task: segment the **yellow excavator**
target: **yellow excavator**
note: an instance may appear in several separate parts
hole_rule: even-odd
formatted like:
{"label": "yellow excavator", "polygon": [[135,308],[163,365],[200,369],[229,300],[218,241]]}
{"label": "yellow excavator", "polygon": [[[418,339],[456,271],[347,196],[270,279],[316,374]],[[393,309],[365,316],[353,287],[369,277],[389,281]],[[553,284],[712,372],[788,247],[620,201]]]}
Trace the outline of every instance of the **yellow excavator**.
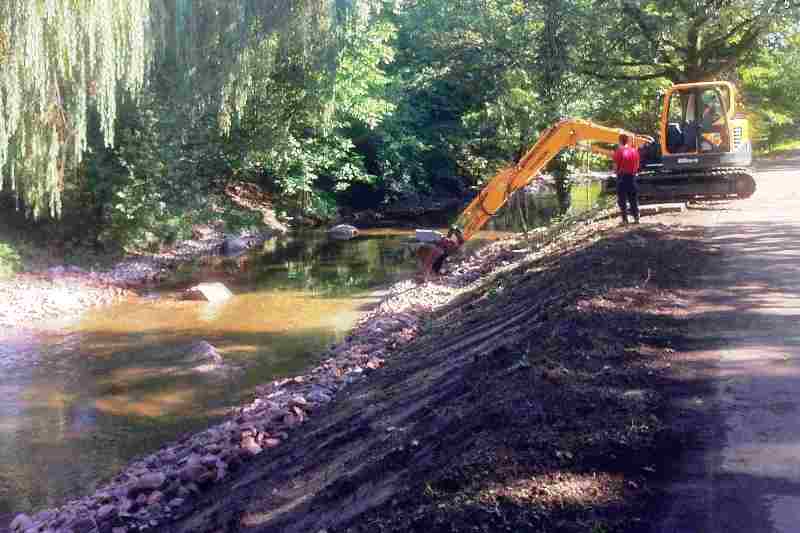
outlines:
{"label": "yellow excavator", "polygon": [[[430,230],[417,230],[417,240],[431,244],[419,257],[424,275],[439,269],[445,258],[483,227],[514,193],[528,185],[561,150],[588,141],[593,152],[610,156],[621,134],[627,134],[640,154],[641,168],[638,179],[640,203],[669,203],[702,200],[749,198],[755,191],[755,180],[747,170],[753,160],[748,121],[740,108],[735,85],[724,81],[675,84],[664,92],[661,113],[659,139],[578,119],[562,120],[544,132],[533,146],[516,165],[504,169],[494,176],[479,194],[462,212],[446,237]],[[610,189],[613,193],[613,178]]]}

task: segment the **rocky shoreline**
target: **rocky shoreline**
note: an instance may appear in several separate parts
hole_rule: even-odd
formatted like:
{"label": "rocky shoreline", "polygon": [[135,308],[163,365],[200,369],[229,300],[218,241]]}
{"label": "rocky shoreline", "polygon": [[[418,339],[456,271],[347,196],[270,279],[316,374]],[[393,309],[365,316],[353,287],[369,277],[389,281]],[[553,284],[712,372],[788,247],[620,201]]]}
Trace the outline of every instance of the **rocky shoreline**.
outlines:
{"label": "rocky shoreline", "polygon": [[219,255],[227,244],[231,256],[260,245],[274,236],[275,232],[246,233],[231,237],[209,228],[207,232],[199,232],[196,239],[184,241],[171,250],[162,253],[129,257],[118,263],[108,271],[87,271],[73,266],[61,266],[50,268],[45,271],[20,274],[8,280],[0,280],[0,328],[11,334],[36,327],[50,320],[67,317],[76,317],[89,308],[110,304],[136,295],[135,289],[155,285],[169,278],[177,266],[206,256]]}
{"label": "rocky shoreline", "polygon": [[449,302],[491,270],[518,257],[513,248],[517,241],[503,241],[489,245],[456,264],[451,272],[434,283],[419,284],[409,280],[395,284],[380,305],[363,316],[347,339],[324,355],[320,363],[304,375],[275,381],[258,388],[257,397],[247,405],[236,409],[227,420],[204,431],[164,446],[159,451],[133,462],[122,472],[93,494],[68,503],[57,509],[43,510],[32,516],[21,514],[12,521],[11,530],[17,532],[129,533],[135,531],[153,531],[164,525],[194,512],[200,495],[218,482],[243,469],[250,459],[290,441],[292,429],[302,424],[331,401],[341,389],[384,365],[395,350],[416,338],[423,326],[422,321],[428,312]]}

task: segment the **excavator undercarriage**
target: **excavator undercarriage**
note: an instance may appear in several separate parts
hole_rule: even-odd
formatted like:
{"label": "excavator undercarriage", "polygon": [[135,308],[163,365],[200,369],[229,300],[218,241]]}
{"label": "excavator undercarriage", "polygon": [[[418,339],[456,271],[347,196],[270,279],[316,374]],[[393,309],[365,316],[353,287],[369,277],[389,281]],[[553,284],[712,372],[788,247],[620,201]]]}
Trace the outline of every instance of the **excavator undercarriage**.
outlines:
{"label": "excavator undercarriage", "polygon": [[[644,204],[718,200],[746,199],[755,192],[756,185],[753,177],[746,168],[726,168],[687,172],[662,173],[655,171],[644,171],[639,173],[638,181],[639,189],[639,203]],[[606,191],[611,194],[615,193],[615,181],[613,177],[608,183]]]}

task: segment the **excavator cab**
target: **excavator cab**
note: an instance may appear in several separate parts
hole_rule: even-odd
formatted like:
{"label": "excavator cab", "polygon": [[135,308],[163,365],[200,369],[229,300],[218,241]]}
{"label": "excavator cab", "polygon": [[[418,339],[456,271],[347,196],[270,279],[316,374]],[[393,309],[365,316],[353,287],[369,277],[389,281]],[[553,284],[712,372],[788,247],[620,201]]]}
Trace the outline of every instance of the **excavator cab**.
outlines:
{"label": "excavator cab", "polygon": [[643,168],[639,180],[640,203],[659,203],[744,198],[751,196],[755,189],[755,182],[746,169],[752,163],[752,150],[747,119],[739,107],[738,96],[734,85],[724,81],[680,84],[672,86],[664,93],[659,136],[659,140],[640,147],[640,157]]}
{"label": "excavator cab", "polygon": [[671,171],[694,169],[745,167],[751,165],[752,151],[746,119],[738,109],[737,94],[734,86],[728,82],[704,82],[675,85],[665,93],[661,118],[660,151],[656,162],[648,159],[647,163],[658,163],[664,170]]}
{"label": "excavator cab", "polygon": [[730,139],[726,108],[722,95],[717,86],[707,88],[672,92],[667,104],[667,120],[665,150],[662,155],[679,154],[694,154],[711,151],[724,152],[730,151]]}

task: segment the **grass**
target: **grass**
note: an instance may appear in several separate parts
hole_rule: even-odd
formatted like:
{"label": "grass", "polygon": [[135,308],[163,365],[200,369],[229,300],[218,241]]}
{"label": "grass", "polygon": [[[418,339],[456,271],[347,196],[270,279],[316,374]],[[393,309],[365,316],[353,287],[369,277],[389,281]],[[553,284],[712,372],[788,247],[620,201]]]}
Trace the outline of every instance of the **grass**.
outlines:
{"label": "grass", "polygon": [[791,139],[775,145],[771,151],[771,153],[776,153],[800,149],[800,139]]}
{"label": "grass", "polygon": [[755,151],[756,155],[764,157],[776,156],[789,151],[800,150],[800,139],[789,139],[771,146],[763,146]]}
{"label": "grass", "polygon": [[0,279],[5,279],[11,277],[22,269],[22,260],[15,246],[7,242],[0,241]]}

